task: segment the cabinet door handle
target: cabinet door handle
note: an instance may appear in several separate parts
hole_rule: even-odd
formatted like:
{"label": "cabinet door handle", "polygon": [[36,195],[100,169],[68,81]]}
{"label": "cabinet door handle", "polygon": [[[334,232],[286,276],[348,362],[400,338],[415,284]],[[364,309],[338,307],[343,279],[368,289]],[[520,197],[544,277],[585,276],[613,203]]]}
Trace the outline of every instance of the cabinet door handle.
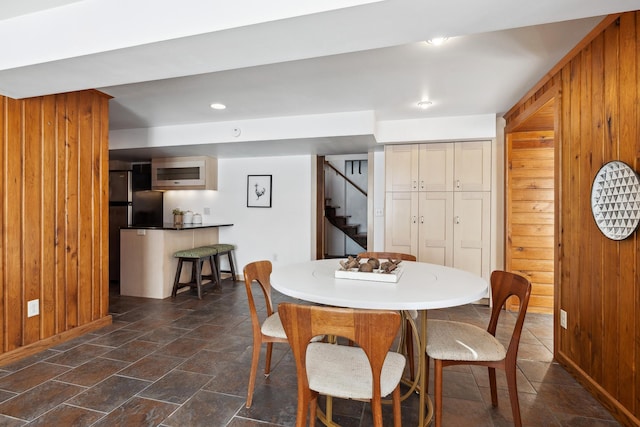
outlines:
{"label": "cabinet door handle", "polygon": [[424,190],[425,186],[424,181],[425,180],[420,181],[420,189]]}
{"label": "cabinet door handle", "polygon": [[413,185],[412,186],[414,190],[418,188],[417,186],[417,184],[418,186],[417,181],[413,181]]}
{"label": "cabinet door handle", "polygon": [[460,218],[459,216],[455,216],[455,224],[460,224]]}
{"label": "cabinet door handle", "polygon": [[423,224],[424,224],[424,216],[421,216],[420,219],[420,223]]}
{"label": "cabinet door handle", "polygon": [[459,178],[457,181],[456,179],[456,188],[458,188],[458,190],[461,186]]}
{"label": "cabinet door handle", "polygon": [[416,216],[412,216],[412,223],[416,224],[415,223],[417,222],[417,218]]}

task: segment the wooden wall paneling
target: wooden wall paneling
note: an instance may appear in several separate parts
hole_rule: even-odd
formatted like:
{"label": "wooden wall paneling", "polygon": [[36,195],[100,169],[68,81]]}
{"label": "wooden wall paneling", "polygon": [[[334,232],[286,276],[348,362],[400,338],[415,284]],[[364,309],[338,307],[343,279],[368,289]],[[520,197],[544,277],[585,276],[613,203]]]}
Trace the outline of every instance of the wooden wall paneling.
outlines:
{"label": "wooden wall paneling", "polygon": [[[554,131],[533,131],[531,132],[510,132],[507,138],[507,157],[509,165],[507,169],[506,188],[507,243],[505,256],[507,269],[525,275],[532,283],[532,294],[528,310],[532,312],[541,312],[552,313],[554,305],[554,236],[555,164]],[[515,298],[507,301],[507,310],[517,310],[519,303]],[[520,125],[528,127],[528,121]],[[554,101],[548,98],[547,103]]]}
{"label": "wooden wall paneling", "polygon": [[6,151],[8,134],[7,130],[8,100],[6,97],[0,96],[0,202],[0,237],[0,275],[0,281],[2,285],[0,293],[0,351],[5,351],[7,344],[6,332],[7,310],[5,309],[6,303],[6,240],[4,237],[6,234],[5,217],[6,197]]}
{"label": "wooden wall paneling", "polygon": [[[23,229],[23,293],[22,304],[26,307],[28,301],[40,300],[41,288],[41,250],[43,245],[42,236],[42,188],[41,183],[42,157],[41,134],[42,130],[41,101],[38,97],[24,101],[24,124],[23,128],[24,136],[24,161],[23,174],[24,178],[22,191],[23,205],[22,225]],[[40,339],[40,315],[28,317],[28,312],[24,318],[23,346],[36,342]]]}
{"label": "wooden wall paneling", "polygon": [[[620,329],[620,334],[618,342],[618,350],[620,357],[618,376],[618,399],[625,407],[633,408],[636,400],[636,385],[635,358],[639,356],[634,353],[635,347],[635,340],[630,338],[636,336],[635,323],[628,320],[635,319],[638,314],[635,295],[637,287],[637,252],[638,236],[635,232],[631,237],[621,242],[620,255],[620,277],[618,321]],[[636,110],[637,100],[637,90],[623,90],[623,88],[633,88],[635,84],[636,74],[638,67],[636,53],[636,31],[634,14],[625,14],[620,17],[619,48],[618,60],[619,64],[618,83],[619,117],[625,119],[619,121],[619,154],[621,159],[630,165],[637,171],[638,166],[635,143],[636,143],[638,115]]]}
{"label": "wooden wall paneling", "polygon": [[[100,244],[101,248],[100,265],[101,272],[100,289],[102,297],[100,306],[101,308],[99,315],[101,318],[108,315],[109,311],[109,282],[108,259],[109,250],[108,245],[109,228],[108,207],[108,165],[109,155],[108,151],[109,145],[109,101],[105,98],[101,98],[100,103],[101,107],[100,112],[100,144],[99,157],[99,171],[100,205],[99,213],[101,230],[100,234],[101,238]],[[318,257],[323,257],[322,253],[315,255]],[[322,206],[324,207],[324,201]]]}
{"label": "wooden wall paneling", "polygon": [[66,94],[55,96],[55,100],[57,112],[55,119],[56,123],[56,186],[55,193],[56,215],[55,261],[56,293],[56,317],[57,321],[56,334],[67,330],[66,302],[67,298],[67,277],[70,273],[67,268],[67,249],[68,245],[67,224],[67,186],[68,166],[67,142],[68,134],[67,125],[68,121],[67,112]]}
{"label": "wooden wall paneling", "polygon": [[[581,200],[580,206],[591,206],[590,198],[592,181],[591,148],[591,116],[590,111],[583,111],[578,116],[574,115],[576,121],[579,117],[579,124],[576,123],[581,153],[578,168],[579,179],[576,183]],[[591,332],[588,320],[590,316],[591,286],[581,286],[573,293],[571,298],[576,300],[577,306],[577,311],[573,310],[571,314],[578,326],[574,338],[576,342],[575,347],[580,355],[580,365],[585,366],[590,365],[591,341]],[[578,56],[580,60],[579,70],[575,71],[580,75],[579,82],[571,82],[579,93],[579,105],[585,105],[585,102],[589,102],[592,84],[590,71],[591,55],[591,48],[587,45]],[[578,251],[583,264],[585,260],[591,259],[592,242],[590,233],[585,233],[584,238],[578,239]],[[580,209],[579,230],[590,230],[594,225],[593,217],[590,209]],[[575,272],[579,275],[577,279],[579,283],[590,283],[594,278],[586,268],[580,268]]]}
{"label": "wooden wall paneling", "polygon": [[[640,339],[636,338],[634,352],[635,356],[634,365],[634,384],[640,383]],[[635,25],[636,43],[635,47],[636,51],[634,55],[636,58],[640,57],[640,13],[634,13]],[[636,99],[640,99],[640,63],[636,60],[636,80],[633,84],[635,87],[635,93]],[[640,390],[635,389],[635,399],[633,407],[633,413],[640,414]],[[635,315],[635,338],[640,334],[640,312]],[[640,310],[640,292],[636,291],[634,299],[636,310]],[[635,139],[636,143],[632,145],[636,148],[640,140],[640,125],[636,125],[636,132]],[[636,267],[636,275],[635,279],[636,287],[640,284],[640,268]],[[636,105],[635,113],[636,121],[640,120],[640,106]],[[640,244],[637,238],[636,243]],[[640,252],[640,248],[635,250]],[[636,161],[636,168],[638,166]]]}
{"label": "wooden wall paneling", "polygon": [[67,217],[66,228],[66,268],[67,272],[66,281],[66,321],[65,330],[77,326],[79,317],[78,308],[78,272],[79,262],[78,258],[79,222],[79,170],[79,134],[78,94],[69,92],[66,97],[66,111],[67,121],[66,125],[67,141],[67,154],[66,199],[67,208],[66,213]]}
{"label": "wooden wall paneling", "polygon": [[92,151],[94,142],[92,128],[93,123],[92,116],[92,101],[93,95],[89,92],[83,92],[78,95],[78,144],[77,148],[78,168],[78,179],[77,183],[78,193],[78,252],[77,256],[78,268],[78,325],[86,324],[92,320],[93,304],[95,298],[100,296],[94,294],[92,276],[94,251],[93,242],[94,238],[93,207],[93,158]]}
{"label": "wooden wall paneling", "polygon": [[22,104],[15,100],[8,100],[8,117],[6,125],[7,136],[6,141],[5,164],[3,180],[5,184],[5,194],[6,194],[4,210],[5,244],[5,269],[4,286],[6,307],[13,308],[6,311],[5,324],[6,341],[5,346],[5,352],[22,346],[23,314],[24,308],[22,302],[22,229],[21,224],[23,212],[22,207],[22,119],[23,115]]}
{"label": "wooden wall paneling", "polygon": [[[591,257],[592,261],[587,268],[590,274],[591,300],[588,313],[597,313],[584,321],[589,324],[591,334],[591,361],[586,371],[600,384],[604,374],[603,370],[605,362],[603,352],[603,338],[604,332],[602,319],[603,305],[603,290],[606,283],[603,279],[603,252],[606,239],[599,230],[594,222],[586,232],[591,243]],[[592,138],[590,153],[592,167],[591,174],[592,178],[599,169],[605,162],[603,147],[605,127],[604,106],[604,38],[600,35],[594,39],[590,45],[591,57],[590,71],[591,77],[591,87],[589,108],[590,112],[592,129],[590,133]]]}
{"label": "wooden wall paneling", "polygon": [[41,175],[42,195],[42,210],[43,214],[42,237],[43,244],[42,253],[40,321],[41,319],[41,338],[47,338],[56,334],[57,317],[56,304],[57,306],[56,292],[56,224],[57,213],[56,198],[56,173],[57,167],[56,152],[56,110],[55,97],[51,96],[42,99],[42,136],[41,140],[42,148],[42,171]]}
{"label": "wooden wall paneling", "polygon": [[[605,361],[602,387],[615,398],[619,399],[618,386],[618,380],[620,355],[618,354],[619,326],[618,308],[619,304],[620,272],[620,260],[619,255],[620,243],[606,239],[604,247],[603,257],[604,267],[602,279],[605,285],[603,289],[604,318],[603,359]],[[618,40],[619,26],[614,24],[608,27],[604,32],[604,66],[603,70],[604,86],[605,139],[603,142],[604,154],[603,161],[608,162],[619,158],[618,123],[619,110],[618,105]],[[581,111],[578,105],[573,111]],[[616,363],[606,363],[615,359]],[[578,288],[574,284],[574,289]]]}

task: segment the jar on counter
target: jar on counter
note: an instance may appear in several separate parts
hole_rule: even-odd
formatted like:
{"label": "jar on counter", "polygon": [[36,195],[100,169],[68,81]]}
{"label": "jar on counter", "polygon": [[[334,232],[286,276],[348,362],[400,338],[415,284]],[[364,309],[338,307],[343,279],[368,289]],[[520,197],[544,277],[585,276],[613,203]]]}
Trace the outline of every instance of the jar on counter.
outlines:
{"label": "jar on counter", "polygon": [[195,224],[202,224],[202,218],[201,214],[197,213],[195,213],[194,215],[193,213],[192,223]]}
{"label": "jar on counter", "polygon": [[193,213],[190,211],[186,211],[183,215],[183,223],[186,224],[191,224],[193,221]]}

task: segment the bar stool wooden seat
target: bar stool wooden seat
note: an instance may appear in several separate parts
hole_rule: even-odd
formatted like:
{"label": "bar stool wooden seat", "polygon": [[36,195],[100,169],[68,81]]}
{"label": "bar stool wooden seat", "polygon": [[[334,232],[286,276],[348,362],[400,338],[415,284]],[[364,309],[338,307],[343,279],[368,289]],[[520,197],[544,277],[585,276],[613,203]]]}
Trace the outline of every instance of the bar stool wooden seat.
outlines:
{"label": "bar stool wooden seat", "polygon": [[[216,253],[214,256],[215,264],[217,271],[218,277],[221,278],[221,273],[230,273],[232,281],[235,282],[237,277],[234,263],[233,258],[233,253],[235,246],[231,244],[219,243],[206,246],[206,247],[215,249]],[[220,255],[227,255],[230,269],[221,271],[220,268]]]}
{"label": "bar stool wooden seat", "polygon": [[[175,252],[173,257],[178,258],[178,263],[172,293],[172,297],[176,297],[178,289],[188,286],[197,290],[198,298],[202,299],[202,281],[207,279],[219,284],[218,271],[216,267],[216,262],[215,257],[217,254],[217,249],[213,247],[198,247],[196,248],[188,249]],[[189,282],[180,282],[180,278],[184,261],[192,263],[191,278]],[[209,261],[211,269],[211,275],[202,275],[202,267],[205,260]]]}

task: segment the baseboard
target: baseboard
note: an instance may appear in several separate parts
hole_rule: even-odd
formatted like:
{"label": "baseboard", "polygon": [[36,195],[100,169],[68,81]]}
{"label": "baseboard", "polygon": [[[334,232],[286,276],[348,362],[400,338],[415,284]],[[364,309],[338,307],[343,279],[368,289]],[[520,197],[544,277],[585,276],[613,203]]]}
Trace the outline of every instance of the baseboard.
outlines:
{"label": "baseboard", "polygon": [[98,320],[72,329],[64,332],[28,345],[23,346],[0,355],[0,367],[17,361],[80,336],[112,324],[112,316],[108,315]]}

